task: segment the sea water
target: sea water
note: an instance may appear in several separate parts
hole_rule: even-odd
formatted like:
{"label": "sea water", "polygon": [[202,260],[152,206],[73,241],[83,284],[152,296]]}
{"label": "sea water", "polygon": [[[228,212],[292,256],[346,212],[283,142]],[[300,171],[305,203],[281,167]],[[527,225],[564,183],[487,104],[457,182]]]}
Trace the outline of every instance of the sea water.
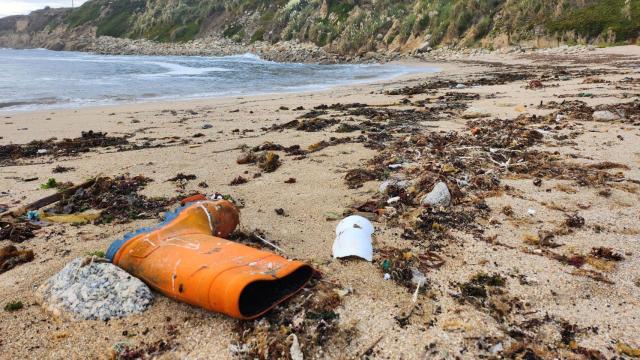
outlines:
{"label": "sea water", "polygon": [[402,75],[437,71],[433,68],[388,64],[360,64],[326,65],[270,62],[251,54],[219,57],[187,56],[126,56],[104,55],[76,52],[57,52],[40,49],[26,50],[0,49],[0,111],[29,110],[34,109],[84,106],[169,99],[188,99],[311,91],[329,89],[336,86],[371,82],[390,79]]}

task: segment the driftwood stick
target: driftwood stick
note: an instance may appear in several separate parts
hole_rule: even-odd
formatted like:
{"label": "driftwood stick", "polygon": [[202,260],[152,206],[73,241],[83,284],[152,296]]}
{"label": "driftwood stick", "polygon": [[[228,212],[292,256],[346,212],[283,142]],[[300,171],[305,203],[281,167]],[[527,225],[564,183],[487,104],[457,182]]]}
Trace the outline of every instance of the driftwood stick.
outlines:
{"label": "driftwood stick", "polygon": [[381,335],[370,345],[358,354],[357,358],[361,358],[374,349],[377,344],[381,341],[384,336],[382,335]]}
{"label": "driftwood stick", "polygon": [[9,210],[5,212],[0,214],[0,218],[7,216],[11,216],[15,217],[20,216],[30,210],[36,210],[41,208],[52,204],[66,197],[74,194],[77,190],[81,188],[85,188],[89,187],[94,184],[96,179],[95,178],[87,181],[81,184],[77,185],[65,190],[48,196],[26,205],[13,210]]}

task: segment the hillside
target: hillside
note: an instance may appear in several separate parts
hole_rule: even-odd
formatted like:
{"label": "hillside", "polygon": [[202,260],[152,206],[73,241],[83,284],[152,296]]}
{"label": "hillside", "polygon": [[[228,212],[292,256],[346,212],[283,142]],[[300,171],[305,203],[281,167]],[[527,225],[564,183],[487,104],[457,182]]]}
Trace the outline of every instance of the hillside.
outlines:
{"label": "hillside", "polygon": [[25,16],[16,16],[0,19],[0,46],[23,47],[45,47],[55,49],[82,49],[96,36],[152,40],[160,42],[183,42],[215,35],[245,44],[259,42],[276,43],[288,40],[313,43],[333,53],[348,54],[388,51],[404,53],[444,45],[493,48],[514,44],[543,47],[560,44],[590,43],[600,45],[635,43],[640,36],[640,0],[371,0],[91,0],[76,9],[44,9]]}

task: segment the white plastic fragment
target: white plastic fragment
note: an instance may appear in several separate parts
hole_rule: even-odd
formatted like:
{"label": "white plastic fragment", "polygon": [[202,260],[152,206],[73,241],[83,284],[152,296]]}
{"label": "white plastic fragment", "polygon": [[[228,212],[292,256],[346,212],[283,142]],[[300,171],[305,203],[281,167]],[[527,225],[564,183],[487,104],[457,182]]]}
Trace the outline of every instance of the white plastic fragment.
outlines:
{"label": "white plastic fragment", "polygon": [[390,198],[387,200],[387,204],[392,204],[397,202],[400,201],[401,198],[398,196]]}
{"label": "white plastic fragment", "polygon": [[534,216],[536,214],[536,210],[531,208],[529,208],[527,212],[529,214],[527,215]]}
{"label": "white plastic fragment", "polygon": [[386,280],[390,280],[391,279],[391,275],[389,273],[385,273],[383,277],[385,281]]}
{"label": "white plastic fragment", "polygon": [[336,237],[332,249],[334,258],[341,258],[350,256],[354,256],[362,258],[368,261],[373,261],[373,255],[372,236],[374,228],[370,221],[361,216],[353,215],[342,220],[336,227]]}
{"label": "white plastic fragment", "polygon": [[292,344],[290,348],[290,355],[292,360],[303,360],[304,358],[297,336],[294,334],[292,334],[288,337],[292,338]]}

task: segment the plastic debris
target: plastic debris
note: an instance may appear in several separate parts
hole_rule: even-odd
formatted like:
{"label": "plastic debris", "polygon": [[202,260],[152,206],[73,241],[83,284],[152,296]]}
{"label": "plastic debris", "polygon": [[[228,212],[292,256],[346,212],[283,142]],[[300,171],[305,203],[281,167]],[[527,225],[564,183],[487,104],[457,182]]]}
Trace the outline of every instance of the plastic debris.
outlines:
{"label": "plastic debris", "polygon": [[[153,227],[143,228],[112,243],[106,254],[107,259],[131,274],[146,281],[149,286],[168,296],[208,310],[222,313],[238,319],[253,319],[265,313],[300,290],[312,276],[313,268],[299,261],[291,261],[270,252],[260,250],[224,239],[234,231],[239,222],[239,210],[228,200],[214,201],[197,201],[166,215],[166,221]],[[282,250],[260,237],[260,240]]]}
{"label": "plastic debris", "polygon": [[387,204],[392,204],[397,202],[401,200],[400,196],[396,196],[396,197],[389,198],[387,201]]}
{"label": "plastic debris", "polygon": [[291,339],[292,343],[290,350],[290,355],[292,360],[303,360],[304,358],[297,336],[294,333],[289,336],[292,340]]}
{"label": "plastic debris", "polygon": [[49,215],[44,213],[39,217],[44,221],[58,223],[62,223],[81,224],[88,223],[96,220],[101,217],[102,212],[98,210],[88,210],[80,213],[64,215],[65,214],[57,215]]}
{"label": "plastic debris", "polygon": [[31,210],[27,212],[27,219],[30,221],[38,221],[40,217],[39,212],[36,210]]}
{"label": "plastic debris", "polygon": [[336,228],[336,238],[333,245],[333,254],[334,258],[340,258],[354,256],[362,258],[368,261],[373,261],[373,255],[372,236],[374,228],[370,221],[363,217],[356,215],[352,215],[342,220]]}

